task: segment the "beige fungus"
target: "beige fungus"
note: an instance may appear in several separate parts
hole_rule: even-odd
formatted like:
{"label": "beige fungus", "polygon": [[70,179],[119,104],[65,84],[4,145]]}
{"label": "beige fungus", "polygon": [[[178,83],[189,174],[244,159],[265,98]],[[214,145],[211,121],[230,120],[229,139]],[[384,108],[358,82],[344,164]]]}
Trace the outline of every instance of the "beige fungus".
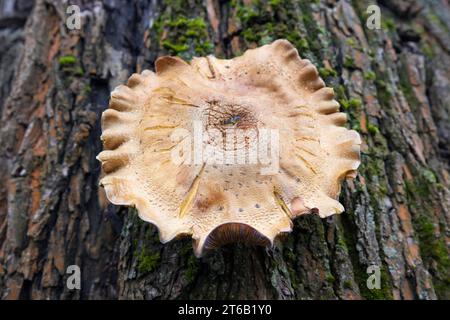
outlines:
{"label": "beige fungus", "polygon": [[[277,40],[271,44],[246,51],[244,55],[230,60],[218,59],[212,56],[195,58],[189,63],[175,57],[161,57],[156,62],[156,73],[147,70],[131,76],[127,84],[119,86],[112,92],[109,108],[102,115],[102,139],[105,150],[98,155],[104,172],[101,182],[110,201],[117,205],[136,206],[140,217],[158,227],[161,241],[164,243],[180,235],[191,235],[194,240],[194,249],[197,256],[201,256],[205,250],[233,241],[270,245],[278,234],[292,231],[292,219],[307,213],[315,213],[323,217],[343,212],[344,208],[337,200],[342,180],[347,177],[354,178],[360,162],[360,138],[357,132],[345,128],[346,114],[338,112],[339,105],[334,99],[333,89],[327,88],[310,61],[300,58],[296,49],[287,40]],[[194,121],[200,122],[205,130],[212,128],[221,133],[234,128],[248,132],[248,139],[257,139],[262,128],[277,129],[279,145],[279,164],[276,174],[262,174],[263,163],[222,164],[209,163],[207,158],[198,163],[173,161],[173,151],[190,140],[187,136],[173,139],[174,130],[182,128],[192,133]],[[201,142],[217,151],[228,149],[220,140],[205,139]],[[242,144],[234,143],[232,149],[255,146],[254,141],[245,140]]]}

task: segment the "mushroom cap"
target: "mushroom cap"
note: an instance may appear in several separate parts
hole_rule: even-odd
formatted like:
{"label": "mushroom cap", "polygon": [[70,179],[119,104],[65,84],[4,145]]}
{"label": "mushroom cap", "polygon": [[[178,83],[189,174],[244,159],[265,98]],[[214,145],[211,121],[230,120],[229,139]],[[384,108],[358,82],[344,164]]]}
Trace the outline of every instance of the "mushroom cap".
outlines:
{"label": "mushroom cap", "polygon": [[133,74],[126,85],[119,86],[112,92],[109,107],[102,115],[102,139],[105,149],[98,156],[105,174],[101,180],[109,200],[116,205],[137,206],[140,218],[158,226],[161,242],[165,243],[179,235],[191,235],[194,241],[194,251],[198,257],[207,249],[229,242],[240,241],[265,245],[272,244],[277,234],[292,231],[292,219],[307,213],[316,213],[323,217],[343,212],[344,208],[337,200],[342,180],[347,177],[354,178],[360,162],[360,138],[357,132],[345,128],[346,114],[338,112],[339,105],[334,99],[333,88],[327,88],[310,61],[299,57],[297,50],[287,40],[277,40],[271,44],[246,51],[242,56],[226,60],[211,56],[195,58],[189,63],[175,57],[163,56],[156,61],[156,73],[146,70],[139,74]]}

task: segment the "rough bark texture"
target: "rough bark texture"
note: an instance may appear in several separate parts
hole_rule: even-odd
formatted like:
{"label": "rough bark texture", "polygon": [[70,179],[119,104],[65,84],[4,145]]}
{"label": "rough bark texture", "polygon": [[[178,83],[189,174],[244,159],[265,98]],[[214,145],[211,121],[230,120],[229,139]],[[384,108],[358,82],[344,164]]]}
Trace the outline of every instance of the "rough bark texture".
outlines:
{"label": "rough bark texture", "polygon": [[[65,26],[67,1],[53,0],[0,0],[0,292],[0,298],[107,299],[247,298],[266,299],[450,299],[449,254],[450,160],[450,6],[447,0],[425,1],[380,0],[382,30],[370,30],[365,26],[369,1],[295,0],[223,1],[216,0],[124,1],[69,1],[82,8],[82,29],[70,32]],[[359,131],[364,140],[359,178],[344,187],[341,198],[347,212],[322,221],[318,216],[304,216],[296,220],[294,231],[276,243],[274,248],[249,247],[239,244],[225,246],[201,259],[194,258],[189,238],[161,245],[154,227],[139,220],[133,210],[110,205],[98,185],[100,166],[95,157],[101,149],[99,117],[108,104],[109,92],[136,71],[152,68],[156,57],[166,54],[177,54],[184,58],[212,53],[220,57],[234,57],[248,48],[270,42],[278,38],[288,38],[298,49],[301,56],[313,60],[328,86],[334,87],[343,109],[350,114],[349,126]],[[80,265],[82,273],[82,290],[69,290],[66,286],[66,267],[73,264]],[[381,290],[369,290],[366,285],[368,265],[381,266]]]}

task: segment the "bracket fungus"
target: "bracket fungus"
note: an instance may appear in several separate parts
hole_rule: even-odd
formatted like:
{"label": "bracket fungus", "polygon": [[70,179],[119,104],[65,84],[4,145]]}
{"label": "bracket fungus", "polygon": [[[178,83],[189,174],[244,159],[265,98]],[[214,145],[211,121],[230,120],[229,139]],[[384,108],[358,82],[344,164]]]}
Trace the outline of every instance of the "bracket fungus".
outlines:
{"label": "bracket fungus", "polygon": [[246,51],[242,56],[228,60],[218,59],[212,56],[195,58],[189,63],[175,57],[164,56],[156,60],[156,73],[146,70],[139,74],[133,74],[126,85],[119,86],[112,92],[109,108],[102,115],[102,139],[105,150],[98,155],[104,172],[101,182],[110,201],[117,205],[137,206],[140,218],[157,226],[163,243],[181,235],[192,235],[195,254],[200,257],[204,251],[228,242],[239,241],[270,246],[278,234],[292,231],[292,219],[307,213],[315,213],[323,217],[343,212],[344,208],[337,200],[342,180],[347,177],[354,178],[360,162],[360,138],[357,132],[345,128],[346,114],[338,112],[339,105],[334,99],[333,88],[327,88],[310,61],[299,57],[297,50],[287,40],[277,40],[271,44]]}

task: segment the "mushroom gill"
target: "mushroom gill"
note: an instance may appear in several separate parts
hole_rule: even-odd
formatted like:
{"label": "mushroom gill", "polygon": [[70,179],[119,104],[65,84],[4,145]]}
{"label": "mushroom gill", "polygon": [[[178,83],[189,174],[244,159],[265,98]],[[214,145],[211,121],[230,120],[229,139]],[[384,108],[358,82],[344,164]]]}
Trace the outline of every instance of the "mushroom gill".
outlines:
{"label": "mushroom gill", "polygon": [[353,178],[360,163],[360,138],[357,132],[345,128],[346,114],[338,112],[339,105],[334,99],[333,89],[327,88],[310,61],[300,58],[296,49],[287,40],[277,40],[271,44],[246,51],[244,55],[230,60],[218,59],[212,56],[197,58],[188,63],[176,57],[161,57],[156,62],[156,73],[147,70],[131,76],[126,85],[119,86],[112,92],[109,108],[102,115],[102,139],[105,149],[98,156],[105,174],[101,181],[109,200],[116,205],[137,206],[140,218],[158,226],[161,242],[166,242],[179,235],[192,235],[196,255],[201,256],[204,251],[228,242],[237,241],[266,245],[271,243],[278,234],[292,230],[292,219],[307,213],[317,213],[323,217],[342,212],[344,208],[337,200],[341,182],[346,177]]}

